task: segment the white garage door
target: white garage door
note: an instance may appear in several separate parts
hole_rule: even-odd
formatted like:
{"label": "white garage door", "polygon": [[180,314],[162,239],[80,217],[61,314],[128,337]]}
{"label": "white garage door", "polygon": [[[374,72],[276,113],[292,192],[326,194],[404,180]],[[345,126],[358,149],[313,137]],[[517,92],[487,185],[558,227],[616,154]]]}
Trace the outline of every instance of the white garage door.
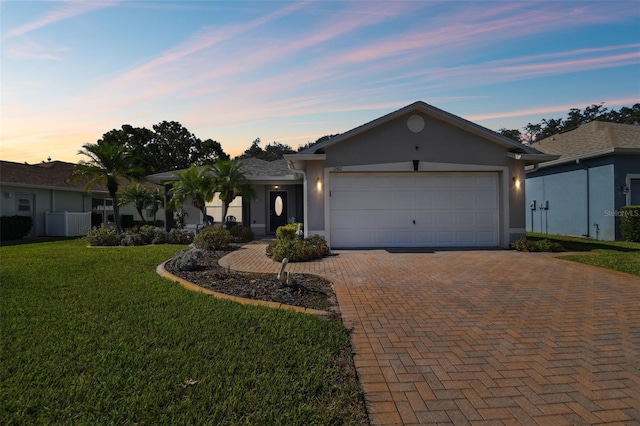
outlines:
{"label": "white garage door", "polygon": [[488,247],[498,246],[498,173],[427,173],[393,174],[386,173],[368,174],[331,173],[330,206],[331,245],[335,248],[374,247]]}

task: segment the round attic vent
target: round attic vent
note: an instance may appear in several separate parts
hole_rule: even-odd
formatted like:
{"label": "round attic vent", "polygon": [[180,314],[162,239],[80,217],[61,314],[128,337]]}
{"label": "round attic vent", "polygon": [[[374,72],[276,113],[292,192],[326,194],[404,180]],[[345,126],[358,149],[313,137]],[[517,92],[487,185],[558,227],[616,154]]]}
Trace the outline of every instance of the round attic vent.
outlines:
{"label": "round attic vent", "polygon": [[424,118],[419,115],[415,114],[415,115],[410,116],[407,121],[407,126],[410,131],[415,133],[419,133],[420,132],[424,129],[425,125]]}

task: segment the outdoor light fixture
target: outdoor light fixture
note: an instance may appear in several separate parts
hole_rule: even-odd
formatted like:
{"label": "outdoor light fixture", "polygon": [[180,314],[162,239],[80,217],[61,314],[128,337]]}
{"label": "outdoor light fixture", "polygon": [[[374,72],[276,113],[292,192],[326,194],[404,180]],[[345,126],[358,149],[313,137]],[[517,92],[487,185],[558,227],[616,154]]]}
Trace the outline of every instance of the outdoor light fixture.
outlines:
{"label": "outdoor light fixture", "polygon": [[321,191],[322,189],[322,182],[320,177],[319,176],[316,180],[316,187],[318,191]]}
{"label": "outdoor light fixture", "polygon": [[624,184],[620,186],[620,190],[625,196],[629,191],[629,187],[625,184]]}
{"label": "outdoor light fixture", "polygon": [[520,181],[517,177],[513,176],[515,177],[512,177],[512,179],[515,185],[516,189],[520,189]]}
{"label": "outdoor light fixture", "polygon": [[279,189],[279,186],[277,185],[274,186],[275,189]]}

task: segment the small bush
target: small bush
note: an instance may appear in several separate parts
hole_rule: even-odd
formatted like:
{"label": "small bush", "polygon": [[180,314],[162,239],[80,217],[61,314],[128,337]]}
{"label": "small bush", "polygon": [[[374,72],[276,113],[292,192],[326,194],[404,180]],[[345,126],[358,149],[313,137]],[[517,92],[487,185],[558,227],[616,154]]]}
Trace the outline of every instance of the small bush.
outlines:
{"label": "small bush", "polygon": [[195,236],[193,232],[182,229],[177,229],[175,228],[170,230],[167,236],[167,243],[172,244],[189,244],[193,242]]}
{"label": "small bush", "polygon": [[240,225],[238,226],[232,227],[229,231],[231,235],[233,242],[240,243],[246,243],[254,240],[254,234],[250,227]]}
{"label": "small bush", "polygon": [[193,241],[194,246],[199,249],[212,251],[215,250],[220,250],[228,248],[231,241],[231,235],[229,231],[221,228],[220,226],[210,226],[201,230],[195,237]]}
{"label": "small bush", "polygon": [[626,206],[621,208],[620,222],[622,239],[626,241],[640,242],[640,206]]}
{"label": "small bush", "polygon": [[123,237],[115,230],[102,226],[100,227],[92,228],[86,235],[85,239],[90,246],[117,246],[121,244]]}
{"label": "small bush", "polygon": [[298,229],[298,223],[291,223],[286,225],[278,227],[276,230],[276,239],[287,239],[292,240],[299,239],[296,233]]}
{"label": "small bush", "polygon": [[564,249],[560,243],[554,242],[546,239],[540,240],[529,240],[525,237],[520,237],[514,244],[514,248],[519,251],[530,252],[560,252],[564,250]]}
{"label": "small bush", "polygon": [[28,216],[20,216],[17,215],[13,216],[2,216],[0,219],[0,240],[3,241],[14,240],[22,238],[29,234],[33,224],[32,218]]}
{"label": "small bush", "polygon": [[317,235],[313,235],[308,238],[303,240],[297,239],[278,239],[267,246],[267,256],[279,262],[286,258],[291,262],[302,262],[314,260],[322,258],[329,254],[330,250],[324,239]]}
{"label": "small bush", "polygon": [[111,229],[104,227],[98,227],[91,229],[85,237],[85,239],[90,246],[138,246],[152,244],[190,244],[193,240],[193,233],[189,231],[173,229],[167,234],[163,229],[154,227],[149,225],[145,225],[139,228],[134,228],[119,234],[115,229]]}
{"label": "small bush", "polygon": [[174,256],[172,260],[172,264],[177,270],[182,271],[192,271],[196,269],[198,265],[198,259],[203,255],[203,251],[199,249],[192,249],[188,250],[181,250]]}

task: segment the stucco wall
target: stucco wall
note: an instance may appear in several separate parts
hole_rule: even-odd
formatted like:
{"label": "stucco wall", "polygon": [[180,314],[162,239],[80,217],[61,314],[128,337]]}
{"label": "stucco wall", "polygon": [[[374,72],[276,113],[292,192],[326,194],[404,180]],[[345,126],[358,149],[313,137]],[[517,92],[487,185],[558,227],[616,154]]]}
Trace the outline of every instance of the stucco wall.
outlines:
{"label": "stucco wall", "polygon": [[81,191],[70,191],[46,189],[33,188],[3,185],[0,192],[0,207],[1,215],[6,216],[17,215],[16,205],[19,195],[24,194],[33,196],[33,214],[34,224],[31,235],[34,236],[46,236],[45,221],[45,214],[47,211],[54,212],[86,212],[91,211],[91,196]]}
{"label": "stucco wall", "polygon": [[348,165],[359,165],[375,163],[393,163],[416,160],[428,162],[508,166],[508,158],[504,155],[505,149],[492,142],[487,141],[463,130],[425,115],[421,115],[425,122],[424,129],[418,133],[411,132],[407,125],[408,118],[415,114],[411,113],[390,122],[377,127],[372,131],[366,132],[327,148],[327,167],[336,167]]}
{"label": "stucco wall", "polygon": [[[324,202],[326,187],[326,178],[324,174],[324,161],[311,161],[307,163],[307,177],[308,181],[307,204],[308,208],[307,219],[309,223],[305,225],[306,229],[309,234],[324,234],[325,223]],[[320,188],[318,185],[318,178],[320,181]]]}

